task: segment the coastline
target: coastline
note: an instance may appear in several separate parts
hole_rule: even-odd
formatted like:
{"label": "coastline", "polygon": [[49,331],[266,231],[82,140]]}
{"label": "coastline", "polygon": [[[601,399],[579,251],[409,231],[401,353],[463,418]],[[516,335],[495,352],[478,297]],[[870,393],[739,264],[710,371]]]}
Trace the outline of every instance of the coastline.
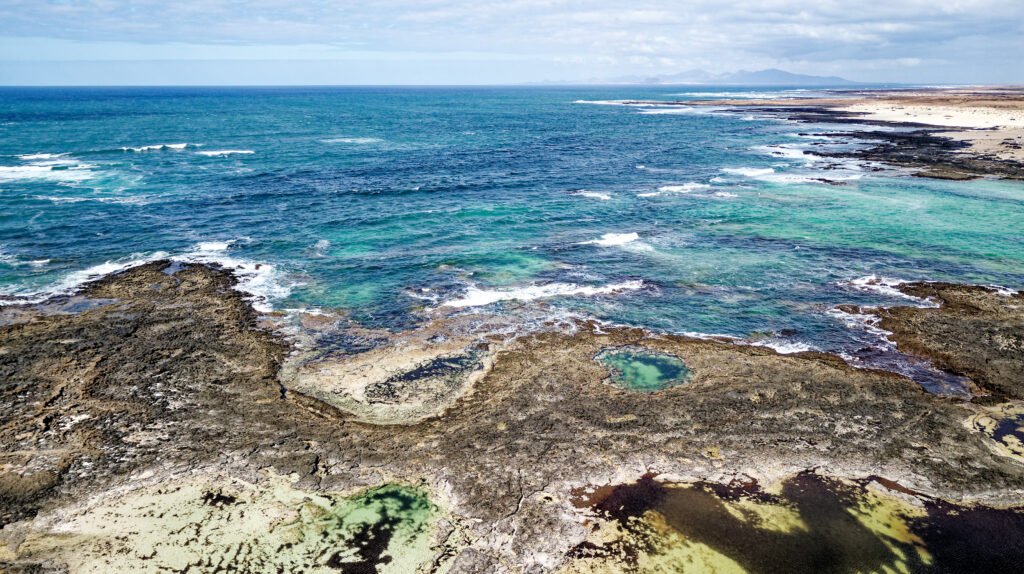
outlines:
{"label": "coastline", "polygon": [[[936,298],[940,308],[850,309],[879,315],[900,346],[967,376],[994,395],[970,402],[929,394],[903,375],[852,368],[837,356],[814,352],[782,355],[768,348],[577,322],[572,329],[548,329],[513,338],[471,336],[444,318],[373,349],[337,350],[329,356],[288,358],[291,346],[265,327],[230,271],[205,265],[162,261],[142,265],[90,282],[78,296],[92,302],[79,310],[55,314],[17,308],[15,321],[0,329],[0,362],[8,396],[19,397],[2,413],[4,542],[0,563],[9,568],[74,563],[76,571],[97,571],[118,543],[126,567],[185,569],[181,556],[210,561],[228,556],[230,539],[205,550],[188,549],[189,540],[167,539],[141,508],[184,508],[219,536],[222,513],[246,511],[256,529],[285,525],[322,528],[304,519],[303,496],[331,512],[342,512],[351,497],[370,496],[384,504],[422,495],[386,489],[410,488],[428,498],[429,540],[398,534],[404,523],[382,511],[377,520],[349,518],[352,530],[338,534],[339,548],[359,532],[376,542],[373,556],[353,549],[335,562],[387,571],[388,545],[406,540],[427,550],[419,571],[586,571],[594,558],[586,543],[603,547],[623,531],[595,542],[588,525],[613,525],[615,520],[573,502],[575,492],[657,476],[659,480],[696,485],[744,484],[750,500],[765,504],[762,494],[810,472],[832,486],[862,479],[884,500],[927,506],[932,499],[984,508],[1019,507],[1024,491],[1020,437],[1000,430],[1018,414],[1024,382],[1004,374],[1023,372],[1024,294],[942,284],[907,284],[896,287],[910,296]],[[647,394],[616,387],[594,356],[615,348],[644,349],[679,357],[694,374],[686,383]],[[103,520],[121,515],[147,529],[145,548],[125,546],[104,533]],[[286,559],[239,548],[234,559],[256,570]],[[967,340],[977,354],[951,355],[942,341]],[[287,564],[315,566],[315,553],[296,550]],[[1002,345],[961,337],[972,332],[991,333]],[[1024,509],[1011,509],[1011,522],[1024,528]],[[711,542],[702,553],[729,553]],[[322,385],[323,373],[332,373],[336,387]],[[613,566],[618,558],[608,555],[597,562]]]}
{"label": "coastline", "polygon": [[[829,156],[854,158],[917,169],[915,176],[957,180],[991,177],[1019,180],[1024,178],[1024,87],[993,87],[989,88],[942,88],[911,90],[836,90],[832,96],[784,99],[698,100],[671,102],[644,102],[654,104],[721,108],[727,112],[758,113],[804,123],[823,123],[848,125],[849,131],[826,134],[865,140],[876,145],[848,152],[824,154]],[[871,129],[872,126],[888,128],[884,130]]]}

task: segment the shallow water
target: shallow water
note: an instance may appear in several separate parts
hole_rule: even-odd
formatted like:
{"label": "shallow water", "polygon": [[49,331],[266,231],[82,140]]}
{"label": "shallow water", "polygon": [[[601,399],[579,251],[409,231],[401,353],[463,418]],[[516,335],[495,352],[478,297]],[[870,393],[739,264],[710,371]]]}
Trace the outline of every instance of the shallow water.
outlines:
{"label": "shallow water", "polygon": [[693,374],[678,357],[669,354],[659,353],[640,348],[603,349],[594,359],[609,368],[613,382],[617,385],[627,390],[648,392],[655,391],[685,383]]}
{"label": "shallow water", "polygon": [[601,566],[609,559],[624,571],[651,572],[703,571],[764,573],[785,572],[1015,572],[1024,556],[1024,509],[958,505],[918,495],[886,479],[874,477],[858,481],[842,481],[804,471],[784,481],[769,493],[755,482],[672,484],[645,477],[635,483],[577,492],[576,506],[591,509],[606,524],[572,552],[577,562],[569,571],[585,572],[591,559]]}
{"label": "shallow water", "polygon": [[845,161],[815,160],[802,150],[849,145],[815,136],[834,128],[691,110],[579,103],[628,99],[684,99],[698,96],[660,87],[615,88],[332,88],[0,89],[0,294],[30,295],[69,289],[87,278],[135,262],[167,256],[236,266],[261,310],[339,308],[364,325],[401,329],[421,319],[413,312],[424,307],[458,311],[483,305],[496,310],[530,300],[583,311],[600,319],[678,333],[714,333],[752,339],[785,351],[818,349],[871,358],[878,334],[850,327],[828,310],[837,304],[916,304],[890,291],[848,285],[863,276],[954,281],[1024,287],[1024,183],[994,181],[944,182]]}

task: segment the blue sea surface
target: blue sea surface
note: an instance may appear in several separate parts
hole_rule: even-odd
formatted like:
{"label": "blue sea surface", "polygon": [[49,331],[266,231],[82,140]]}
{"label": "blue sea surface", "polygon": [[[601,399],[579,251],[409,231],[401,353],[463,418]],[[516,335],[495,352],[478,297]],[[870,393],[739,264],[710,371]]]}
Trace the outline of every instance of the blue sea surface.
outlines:
{"label": "blue sea surface", "polygon": [[806,155],[805,150],[847,148],[854,144],[826,135],[837,126],[801,124],[711,109],[621,105],[621,101],[793,95],[779,90],[624,86],[614,87],[396,88],[0,88],[0,294],[35,297],[68,290],[87,278],[162,256],[224,263],[238,269],[261,310],[340,309],[362,324],[399,330],[413,325],[423,307],[494,310],[530,299],[615,322],[675,333],[715,333],[762,341],[787,350],[810,348],[852,354],[867,344],[867,336],[830,311],[837,304],[914,304],[892,291],[849,284],[863,277],[941,280],[1024,288],[1024,183],[987,180],[952,182],[912,177],[907,171]]}

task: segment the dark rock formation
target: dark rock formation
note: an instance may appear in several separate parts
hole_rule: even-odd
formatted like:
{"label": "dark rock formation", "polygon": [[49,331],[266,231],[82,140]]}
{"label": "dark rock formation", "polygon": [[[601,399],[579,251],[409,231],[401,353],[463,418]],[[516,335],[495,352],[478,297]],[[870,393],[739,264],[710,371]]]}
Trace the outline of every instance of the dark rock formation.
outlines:
{"label": "dark rock formation", "polygon": [[891,338],[901,351],[929,359],[939,368],[967,376],[997,399],[1024,399],[1024,293],[1002,294],[994,288],[943,283],[916,282],[897,286],[902,292],[918,297],[931,299],[941,305],[937,308],[899,307],[862,310],[880,317],[880,327],[892,333]]}
{"label": "dark rock formation", "polygon": [[[650,472],[685,480],[712,480],[742,472],[767,484],[810,468],[841,478],[880,475],[935,497],[1001,504],[1021,503],[1024,475],[1020,461],[991,453],[988,436],[964,423],[979,407],[925,393],[914,381],[889,373],[853,369],[836,356],[817,353],[780,355],[770,349],[618,329],[605,333],[583,322],[576,333],[547,331],[492,345],[493,365],[444,411],[413,424],[370,425],[337,408],[282,387],[277,377],[288,348],[274,333],[263,329],[227,271],[195,265],[170,268],[153,262],[88,285],[83,294],[105,303],[75,314],[9,310],[19,321],[0,329],[0,537],[17,563],[20,541],[41,537],[33,524],[85,512],[72,506],[88,497],[115,497],[126,488],[149,488],[155,481],[228,475],[259,484],[265,471],[294,479],[293,488],[340,493],[393,482],[421,484],[450,515],[455,534],[438,535],[438,553],[452,557],[458,571],[552,570],[588,535],[580,511],[571,504],[571,491],[584,485],[623,483]],[[914,294],[945,297],[952,305],[924,318],[917,311],[892,311],[887,329],[917,316],[918,344],[950,357],[944,366],[960,369],[984,386],[1011,395],[1020,359],[1020,323],[992,323],[987,310],[995,304],[986,292],[919,285]],[[633,346],[677,356],[694,372],[686,384],[646,394],[605,385],[609,370],[592,359],[603,348]],[[74,548],[70,546],[44,558],[59,565]],[[421,371],[430,378],[448,374],[431,367]],[[401,384],[416,385],[407,368]],[[995,343],[1010,335],[1009,348]]]}

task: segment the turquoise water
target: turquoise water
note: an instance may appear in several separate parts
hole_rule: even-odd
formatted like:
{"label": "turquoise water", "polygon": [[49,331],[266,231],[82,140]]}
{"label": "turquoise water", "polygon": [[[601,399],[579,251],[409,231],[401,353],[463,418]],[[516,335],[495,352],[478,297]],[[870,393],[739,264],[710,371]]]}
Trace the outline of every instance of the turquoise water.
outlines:
{"label": "turquoise water", "polygon": [[622,388],[633,391],[650,392],[660,390],[685,383],[693,374],[678,357],[641,348],[603,349],[594,359],[609,368],[613,382]]}
{"label": "turquoise water", "polygon": [[[366,325],[403,329],[418,319],[409,311],[448,304],[456,310],[481,302],[498,311],[513,298],[536,298],[612,321],[674,332],[729,334],[781,346],[859,353],[870,338],[827,311],[837,303],[907,303],[906,299],[846,285],[861,276],[942,280],[1024,287],[1024,183],[995,181],[947,182],[910,177],[896,170],[875,171],[852,162],[814,161],[800,151],[844,142],[797,135],[831,129],[746,116],[584,102],[632,99],[687,99],[672,87],[611,88],[1,89],[0,98],[0,293],[25,296],[66,289],[92,274],[163,255],[243,265],[244,287],[261,295],[261,309],[337,308]],[[811,181],[818,176],[843,182],[838,186]]]}

